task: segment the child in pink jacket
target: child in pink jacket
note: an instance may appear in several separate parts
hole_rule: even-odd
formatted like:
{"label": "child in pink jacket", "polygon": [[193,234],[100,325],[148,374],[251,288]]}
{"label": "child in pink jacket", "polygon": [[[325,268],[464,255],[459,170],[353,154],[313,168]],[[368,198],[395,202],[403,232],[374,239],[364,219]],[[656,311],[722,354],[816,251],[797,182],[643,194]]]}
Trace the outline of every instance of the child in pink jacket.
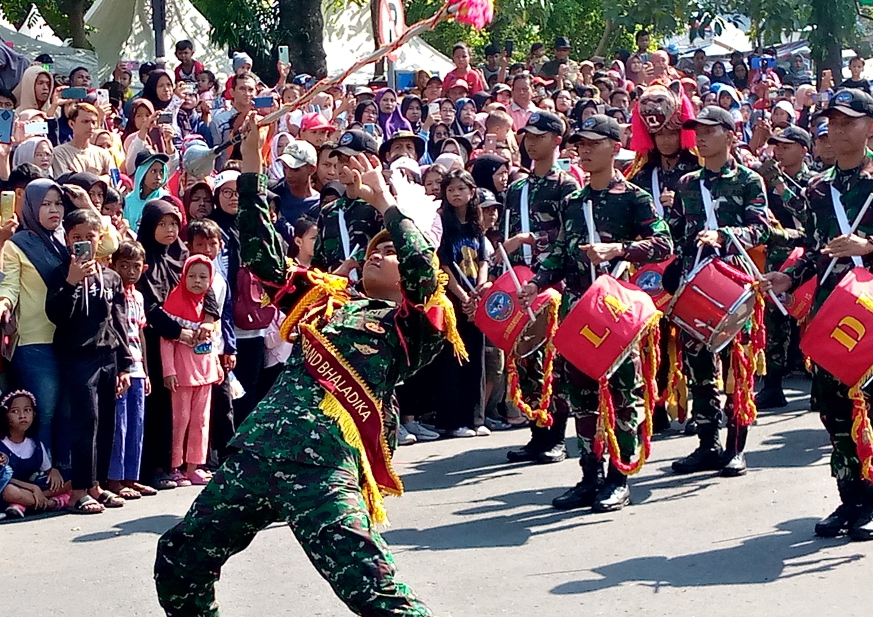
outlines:
{"label": "child in pink jacket", "polygon": [[[161,352],[165,386],[171,391],[173,420],[172,459],[172,479],[180,486],[207,484],[212,475],[197,467],[206,463],[208,445],[211,398],[211,384],[222,382],[223,376],[218,360],[218,355],[211,338],[192,347],[178,341],[161,339]],[[185,328],[196,330],[204,323],[210,321],[203,309],[204,298],[211,285],[213,274],[212,262],[204,255],[195,255],[188,258],[184,265],[180,282],[171,292],[162,309]],[[185,470],[178,469],[185,463]]]}

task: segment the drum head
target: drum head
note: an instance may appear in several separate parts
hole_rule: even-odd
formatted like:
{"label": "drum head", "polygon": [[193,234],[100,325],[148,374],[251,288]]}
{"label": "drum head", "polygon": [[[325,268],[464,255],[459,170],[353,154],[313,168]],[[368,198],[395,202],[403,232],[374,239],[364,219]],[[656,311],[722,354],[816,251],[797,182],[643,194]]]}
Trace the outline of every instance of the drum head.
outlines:
{"label": "drum head", "polygon": [[753,315],[755,306],[755,296],[753,290],[748,290],[742,297],[737,300],[728,313],[717,327],[707,344],[707,348],[713,353],[719,352],[731,342],[740,332],[749,318]]}
{"label": "drum head", "polygon": [[517,357],[524,358],[531,355],[544,345],[547,339],[548,332],[549,312],[549,304],[547,304],[536,315],[536,320],[528,325],[521,333],[515,345],[514,351]]}

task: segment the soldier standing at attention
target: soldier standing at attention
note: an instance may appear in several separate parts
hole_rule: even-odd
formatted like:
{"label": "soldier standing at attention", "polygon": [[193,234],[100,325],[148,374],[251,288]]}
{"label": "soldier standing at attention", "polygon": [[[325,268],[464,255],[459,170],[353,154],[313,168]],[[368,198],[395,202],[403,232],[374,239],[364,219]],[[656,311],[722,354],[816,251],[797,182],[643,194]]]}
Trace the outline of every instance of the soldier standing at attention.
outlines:
{"label": "soldier standing at attention", "polygon": [[331,203],[322,210],[317,221],[318,233],[316,238],[315,253],[312,262],[315,267],[357,280],[361,276],[360,268],[368,242],[383,228],[380,213],[359,197],[346,169],[349,159],[359,154],[378,155],[378,144],[375,138],[365,131],[355,129],[344,132],[337,147],[329,156],[337,159],[339,173],[338,178],[346,187],[346,195]]}
{"label": "soldier standing at attention", "polygon": [[[873,210],[869,210],[854,233],[847,233],[873,189],[873,166],[866,145],[873,118],[873,97],[857,89],[847,89],[838,92],[823,114],[827,117],[830,143],[836,156],[835,166],[812,178],[805,192],[809,208],[806,235],[809,250],[799,262],[782,273],[775,272],[765,275],[777,294],[792,290],[813,277],[819,277],[819,284],[812,312],[813,316],[847,272],[856,266],[873,267]],[[815,525],[815,534],[824,537],[834,537],[847,532],[851,540],[864,541],[873,539],[873,486],[862,477],[860,460],[852,436],[853,401],[849,398],[849,388],[819,366],[813,365],[811,409],[819,411],[822,422],[829,434],[833,449],[830,461],[831,472],[837,483],[841,504],[834,512]],[[823,282],[821,278],[833,258],[839,258],[834,270]],[[870,405],[871,394],[869,385],[862,394]]]}
{"label": "soldier standing at attention", "polygon": [[[582,123],[581,132],[570,138],[578,142],[580,165],[590,176],[589,185],[568,198],[564,211],[564,222],[562,231],[532,282],[522,287],[521,302],[529,304],[540,290],[565,281],[559,317],[564,318],[591,284],[591,263],[598,267],[623,260],[638,264],[661,261],[669,256],[673,247],[667,223],[656,214],[651,195],[628,182],[614,167],[615,156],[620,150],[621,130],[616,120],[604,115],[594,115]],[[602,459],[596,454],[594,446],[598,416],[598,383],[562,359],[555,397],[575,416],[577,436],[581,453],[582,481],[552,501],[557,509],[590,507],[599,512],[616,511],[630,503],[630,492],[625,474],[611,461],[605,479]],[[610,379],[617,421],[617,434],[622,462],[629,463],[638,446],[640,425],[644,414],[642,369],[638,352],[633,352]],[[586,224],[586,211],[590,207],[595,229],[590,231]]]}
{"label": "soldier standing at attention", "polygon": [[[532,172],[530,176],[511,185],[507,191],[505,212],[502,227],[505,239],[504,246],[513,265],[524,265],[537,272],[557,238],[563,225],[562,206],[565,199],[580,188],[574,177],[556,167],[556,149],[560,146],[565,129],[563,121],[555,114],[545,111],[533,113],[520,132],[523,136],[525,147],[532,160]],[[563,461],[566,457],[565,435],[569,409],[553,397],[554,406],[552,410],[554,423],[550,428],[543,428],[533,425],[531,439],[524,447],[507,452],[508,460],[514,462],[532,461],[547,463]],[[520,387],[523,393],[535,398],[542,388],[544,353],[542,349],[526,358],[517,360]]]}
{"label": "soldier standing at attention", "polygon": [[[774,157],[760,166],[757,172],[764,177],[767,187],[767,199],[769,208],[774,218],[767,246],[766,265],[768,271],[779,271],[793,249],[803,244],[806,210],[805,199],[800,193],[814,174],[805,164],[805,157],[812,148],[812,139],[808,132],[799,127],[789,126],[768,139],[768,145],[774,145]],[[765,312],[767,339],[766,357],[767,363],[767,373],[764,378],[764,387],[756,396],[757,409],[773,409],[787,406],[782,383],[784,376],[790,372],[789,357],[792,337],[797,328],[792,318],[781,313],[774,304],[768,302]]]}
{"label": "soldier standing at attention", "polygon": [[346,279],[313,271],[289,272],[282,246],[268,215],[258,133],[252,116],[246,122],[247,135],[242,144],[239,222],[243,260],[269,288],[283,290],[282,303],[294,303],[290,316],[305,314],[295,325],[298,344],[272,391],[245,420],[230,444],[238,450],[229,457],[195,501],[184,519],[160,539],[154,573],[160,604],[170,617],[214,617],[219,614],[213,590],[225,561],[248,546],[257,533],[275,521],[286,521],[316,568],[353,612],[362,616],[429,617],[433,613],[396,579],[394,560],[373,524],[386,520],[380,490],[399,495],[403,487],[391,468],[385,427],[397,426],[390,401],[395,385],[431,361],[442,347],[444,335],[455,342],[458,333],[425,309],[435,303],[445,312],[452,310],[439,279],[435,251],[410,218],[402,214],[383,179],[377,158],[359,155],[343,163],[357,195],[381,213],[387,227],[370,241],[362,271],[366,297],[351,298]]}
{"label": "soldier standing at attention", "polygon": [[[676,192],[673,206],[667,214],[684,275],[688,274],[693,267],[698,245],[704,245],[704,259],[717,249],[725,253],[731,249],[727,233],[731,232],[747,248],[766,242],[770,234],[763,180],[757,173],[738,164],[730,153],[735,138],[733,117],[727,111],[715,106],[704,107],[696,119],[685,121],[683,128],[695,130],[698,151],[704,162],[704,167],[683,177]],[[721,470],[723,476],[737,476],[746,473],[744,449],[749,427],[739,427],[735,416],[728,419],[728,452],[724,452],[718,436],[721,403],[718,383],[720,363],[717,355],[708,351],[704,345],[683,331],[680,335],[684,352],[684,365],[689,374],[690,390],[693,395],[693,418],[697,424],[698,448],[688,456],[673,462],[672,467],[676,473],[689,473],[711,470]]]}

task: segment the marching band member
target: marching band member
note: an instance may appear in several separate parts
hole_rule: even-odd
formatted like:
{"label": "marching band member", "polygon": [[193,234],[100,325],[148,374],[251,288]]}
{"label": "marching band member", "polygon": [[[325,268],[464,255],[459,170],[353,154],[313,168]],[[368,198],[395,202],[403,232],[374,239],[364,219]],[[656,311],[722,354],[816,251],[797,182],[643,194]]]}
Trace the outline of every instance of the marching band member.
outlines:
{"label": "marching band member", "polygon": [[[556,167],[556,150],[560,146],[565,129],[563,121],[556,115],[547,111],[539,111],[531,115],[525,127],[521,129],[526,150],[532,161],[532,173],[528,178],[512,183],[507,192],[503,228],[505,240],[504,245],[513,265],[525,265],[537,272],[558,236],[563,224],[562,208],[566,198],[580,188],[574,177]],[[546,428],[532,424],[530,441],[524,447],[507,452],[507,459],[512,462],[533,461],[541,463],[559,462],[566,458],[565,434],[569,411],[557,400],[553,399],[553,426]],[[527,358],[517,360],[520,386],[523,393],[535,393],[541,390],[543,354],[541,350]]]}
{"label": "marching band member", "polygon": [[[615,119],[602,115],[594,115],[581,124],[581,132],[570,138],[578,144],[580,164],[590,175],[589,185],[568,198],[565,204],[563,229],[534,279],[523,287],[520,296],[522,304],[529,304],[541,289],[565,281],[560,314],[563,318],[592,283],[592,270],[624,259],[635,264],[662,261],[669,256],[673,247],[668,225],[656,212],[650,195],[627,181],[615,167],[615,157],[621,146],[621,128]],[[594,445],[598,418],[598,383],[564,361],[556,397],[576,418],[577,437],[581,449],[583,480],[553,501],[553,506],[559,509],[590,507],[599,512],[619,510],[631,502],[626,475],[611,461],[605,478],[602,458],[596,454]],[[640,424],[643,419],[643,384],[639,353],[632,353],[609,380],[614,396],[618,439],[622,462],[627,463],[637,448]],[[586,223],[586,213],[588,209],[595,228],[590,230]]]}
{"label": "marching band member", "polygon": [[[672,207],[667,214],[684,275],[693,269],[699,245],[704,245],[703,258],[715,250],[729,251],[728,233],[732,233],[746,248],[765,243],[769,235],[766,198],[762,178],[755,172],[738,164],[730,153],[735,137],[735,123],[730,113],[716,106],[708,106],[701,110],[697,118],[686,121],[682,128],[695,130],[698,151],[704,162],[704,168],[685,175],[680,181]],[[748,429],[737,425],[735,413],[729,420],[727,454],[722,448],[718,433],[718,417],[721,411],[721,399],[718,385],[720,373],[718,356],[708,351],[702,343],[682,331],[685,366],[690,378],[690,389],[694,398],[693,417],[697,424],[698,448],[688,456],[673,462],[672,469],[679,474],[709,470],[721,470],[723,476],[741,476],[747,470],[743,453]]]}
{"label": "marching band member", "polygon": [[[873,122],[873,97],[857,89],[846,89],[837,93],[823,114],[828,118],[829,141],[836,157],[836,166],[812,178],[805,192],[809,208],[806,235],[809,250],[801,260],[784,273],[774,272],[766,275],[774,291],[779,293],[795,289],[805,281],[817,276],[819,283],[813,310],[814,315],[838,284],[843,275],[858,264],[870,269],[873,265],[873,212],[869,209],[854,233],[848,233],[873,189],[873,163],[866,148],[867,138]],[[850,539],[860,541],[873,540],[873,486],[861,476],[861,463],[853,437],[853,402],[849,395],[849,388],[819,366],[813,365],[811,409],[818,410],[833,447],[830,461],[831,471],[837,482],[841,503],[834,512],[815,525],[815,534],[824,537],[833,537],[847,532]],[[824,281],[820,280],[833,258],[838,258],[835,269]],[[861,394],[870,404],[870,386]]]}

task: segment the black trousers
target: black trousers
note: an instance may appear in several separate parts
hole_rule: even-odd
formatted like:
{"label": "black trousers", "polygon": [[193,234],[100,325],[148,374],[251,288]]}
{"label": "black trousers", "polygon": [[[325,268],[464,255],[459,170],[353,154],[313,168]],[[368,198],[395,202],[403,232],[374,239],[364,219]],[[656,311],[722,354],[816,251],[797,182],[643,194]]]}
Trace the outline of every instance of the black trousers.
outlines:
{"label": "black trousers", "polygon": [[265,349],[265,341],[263,336],[254,338],[237,338],[237,358],[236,367],[233,372],[245,391],[245,395],[233,401],[235,427],[239,427],[244,420],[254,409],[260,400],[258,386],[260,374],[264,363]]}
{"label": "black trousers", "polygon": [[233,402],[228,382],[226,378],[221,384],[213,384],[212,389],[210,419],[210,433],[211,449],[216,452],[219,464],[229,456],[228,444],[235,432],[233,409]]}
{"label": "black trousers", "polygon": [[117,372],[115,354],[109,351],[88,352],[80,351],[74,356],[58,356],[62,384],[69,396],[71,415],[72,446],[71,453],[71,481],[73,490],[86,490],[107,479],[115,432],[115,396]]}
{"label": "black trousers", "polygon": [[438,398],[437,425],[441,428],[449,431],[464,427],[473,427],[475,411],[483,405],[485,382],[484,359],[485,335],[456,308],[458,316],[458,331],[469,355],[469,360],[465,362],[460,361],[455,357],[453,347],[447,342],[433,363],[434,371],[433,376],[440,394]]}
{"label": "black trousers", "polygon": [[147,364],[151,383],[151,394],[145,398],[143,449],[141,469],[141,478],[144,483],[149,483],[158,469],[168,472],[171,467],[172,434],[173,430],[171,392],[164,387],[162,365],[160,353],[160,337],[148,327],[145,331],[145,344]]}

